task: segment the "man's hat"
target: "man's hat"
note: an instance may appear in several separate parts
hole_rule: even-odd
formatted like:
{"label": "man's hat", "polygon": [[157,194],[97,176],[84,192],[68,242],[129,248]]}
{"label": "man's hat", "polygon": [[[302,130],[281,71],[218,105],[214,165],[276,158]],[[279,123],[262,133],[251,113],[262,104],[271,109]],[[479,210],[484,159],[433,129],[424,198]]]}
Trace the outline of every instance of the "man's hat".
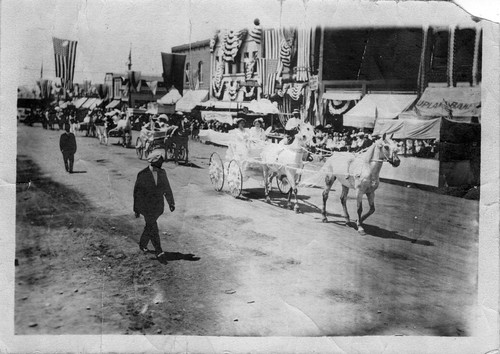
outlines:
{"label": "man's hat", "polygon": [[160,158],[161,157],[165,158],[165,151],[164,149],[156,148],[149,154],[147,160],[151,163],[158,161]]}

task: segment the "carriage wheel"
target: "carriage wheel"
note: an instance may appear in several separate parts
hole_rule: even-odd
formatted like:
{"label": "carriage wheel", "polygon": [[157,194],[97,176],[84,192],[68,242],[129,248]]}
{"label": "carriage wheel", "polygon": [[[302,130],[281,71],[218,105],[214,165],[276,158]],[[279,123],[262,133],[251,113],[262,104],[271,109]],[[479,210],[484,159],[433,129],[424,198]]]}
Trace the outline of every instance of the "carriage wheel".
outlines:
{"label": "carriage wheel", "polygon": [[166,145],[166,157],[168,161],[170,161],[174,160],[175,150],[175,145],[174,143],[170,143],[170,145]]}
{"label": "carriage wheel", "polygon": [[184,145],[182,145],[179,150],[180,150],[179,153],[179,160],[181,161],[185,161],[187,164],[186,155],[187,157],[186,148]]}
{"label": "carriage wheel", "polygon": [[243,178],[240,166],[235,160],[231,160],[228,167],[228,172],[227,181],[230,192],[232,196],[236,198],[240,196],[242,191],[243,183]]}
{"label": "carriage wheel", "polygon": [[280,192],[285,195],[288,194],[291,188],[291,186],[286,176],[287,175],[281,175],[276,177],[277,186]]}
{"label": "carriage wheel", "polygon": [[138,158],[142,160],[143,156],[143,148],[144,150],[140,137],[138,137],[136,141],[136,145],[135,147]]}
{"label": "carriage wheel", "polygon": [[209,176],[213,186],[216,191],[221,191],[223,187],[224,183],[224,168],[222,160],[218,154],[215,152],[210,156],[209,167]]}

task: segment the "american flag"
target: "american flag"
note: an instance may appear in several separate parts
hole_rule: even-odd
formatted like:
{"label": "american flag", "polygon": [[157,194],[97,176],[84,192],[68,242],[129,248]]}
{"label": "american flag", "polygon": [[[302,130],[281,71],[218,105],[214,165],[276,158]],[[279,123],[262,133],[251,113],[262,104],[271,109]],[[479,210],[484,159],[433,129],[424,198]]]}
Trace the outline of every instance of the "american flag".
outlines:
{"label": "american flag", "polygon": [[74,72],[76,57],[77,41],[66,40],[53,37],[54,52],[55,58],[55,69],[56,75],[54,76],[61,78],[61,81],[64,88],[68,89],[72,89],[73,80],[74,76]]}

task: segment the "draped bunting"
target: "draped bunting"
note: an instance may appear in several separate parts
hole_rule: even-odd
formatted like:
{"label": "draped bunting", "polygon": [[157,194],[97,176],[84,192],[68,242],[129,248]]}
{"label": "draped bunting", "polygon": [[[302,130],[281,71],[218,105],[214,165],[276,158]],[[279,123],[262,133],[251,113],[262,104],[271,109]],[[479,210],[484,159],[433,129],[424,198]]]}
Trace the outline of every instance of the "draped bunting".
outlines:
{"label": "draped bunting", "polygon": [[238,82],[234,81],[226,84],[228,87],[228,93],[231,100],[235,100],[237,98],[238,92]]}
{"label": "draped bunting", "polygon": [[137,91],[136,92],[140,91],[141,79],[141,72],[139,71],[128,71],[128,77],[130,89],[131,92]]}
{"label": "draped bunting", "polygon": [[223,60],[227,62],[234,62],[235,57],[238,53],[240,47],[246,36],[248,32],[246,29],[243,29],[238,31],[234,31],[230,30],[225,33],[222,48],[223,56]]}
{"label": "draped bunting", "polygon": [[215,47],[218,41],[220,31],[218,30],[217,30],[214,35],[210,40],[209,44],[210,52],[213,53],[215,49]]}
{"label": "draped bunting", "polygon": [[290,67],[291,55],[291,48],[290,46],[285,39],[283,39],[281,40],[280,51],[280,55],[281,63],[282,61],[284,67]]}
{"label": "draped bunting", "polygon": [[253,97],[255,94],[255,86],[253,87],[245,87],[244,92],[245,97],[248,98]]}
{"label": "draped bunting", "polygon": [[245,64],[245,80],[251,80],[253,77],[255,65],[255,61],[256,62],[254,58],[250,59],[251,58],[245,58],[244,62]]}
{"label": "draped bunting", "polygon": [[174,86],[179,92],[182,96],[184,85],[184,72],[186,57],[186,55],[179,54],[161,53],[163,70],[163,76],[165,84],[167,88]]}
{"label": "draped bunting", "polygon": [[349,108],[350,102],[352,102],[347,100],[345,101],[328,100],[328,107],[330,114],[335,115],[341,115],[346,112]]}
{"label": "draped bunting", "polygon": [[46,99],[46,98],[50,98],[52,90],[52,82],[51,80],[43,79],[39,81],[40,92],[41,98]]}
{"label": "draped bunting", "polygon": [[302,84],[295,84],[287,90],[287,94],[295,101],[299,100],[300,99],[303,92],[303,89],[304,85]]}
{"label": "draped bunting", "polygon": [[148,81],[146,82],[153,95],[156,95],[156,93],[158,81]]}
{"label": "draped bunting", "polygon": [[252,29],[249,34],[252,40],[253,40],[258,44],[262,43],[261,42],[262,32],[262,27],[259,25],[255,25]]}
{"label": "draped bunting", "polygon": [[212,85],[214,94],[216,98],[220,98],[224,87],[222,80],[224,72],[224,63],[225,62],[221,61],[217,63],[215,75],[214,78]]}
{"label": "draped bunting", "polygon": [[212,87],[213,85],[213,93],[215,97],[219,99],[223,97],[223,92],[226,85],[225,85],[226,83],[225,82],[221,82],[219,86],[217,86],[215,81],[214,80]]}

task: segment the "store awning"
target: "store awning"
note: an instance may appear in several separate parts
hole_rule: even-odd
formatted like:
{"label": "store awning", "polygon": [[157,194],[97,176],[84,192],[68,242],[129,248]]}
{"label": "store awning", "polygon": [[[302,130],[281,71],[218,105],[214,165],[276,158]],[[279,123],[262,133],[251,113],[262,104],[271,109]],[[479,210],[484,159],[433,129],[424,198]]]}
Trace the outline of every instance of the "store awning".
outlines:
{"label": "store awning", "polygon": [[224,112],[214,111],[201,111],[201,115],[202,119],[208,122],[211,121],[217,121],[222,123],[226,123],[232,125],[233,123],[233,116],[237,115],[236,114],[236,113],[227,112],[223,111]]}
{"label": "store awning", "polygon": [[81,108],[86,109],[90,109],[91,105],[98,99],[95,98],[90,98],[82,104]]}
{"label": "store awning", "polygon": [[436,87],[427,87],[415,107],[422,116],[438,117],[441,116],[448,116],[447,107],[451,109],[453,117],[471,117],[480,115],[481,95],[481,91],[480,87],[448,87],[444,88]]}
{"label": "store awning", "polygon": [[381,135],[386,134],[393,137],[395,139],[440,139],[441,118],[434,118],[436,119],[422,120],[418,119],[378,120],[377,121],[374,128],[373,135]]}
{"label": "store awning", "polygon": [[164,105],[171,105],[175,104],[178,100],[182,98],[182,97],[177,89],[173,88],[168,92],[168,93],[159,99],[158,98],[157,103]]}
{"label": "store awning", "polygon": [[87,97],[82,97],[80,98],[79,98],[73,102],[74,105],[76,109],[80,108],[85,102],[87,99]]}
{"label": "store awning", "polygon": [[399,114],[405,110],[415,101],[417,97],[416,95],[401,94],[367,94],[348,112],[344,116],[344,126],[363,128],[373,128],[376,119],[393,119],[397,118]]}
{"label": "store awning", "polygon": [[362,92],[360,91],[343,91],[337,90],[339,91],[333,90],[335,91],[327,91],[323,93],[322,99],[325,100],[350,101],[353,100],[358,100],[362,97]]}
{"label": "store awning", "polygon": [[98,106],[102,104],[103,100],[98,98],[96,98],[90,105],[88,108],[91,109],[93,109]]}
{"label": "store awning", "polygon": [[263,114],[279,114],[280,112],[278,108],[271,101],[267,99],[262,99],[258,100],[253,100],[249,103],[248,107],[249,111],[256,113]]}
{"label": "store awning", "polygon": [[200,106],[206,108],[224,109],[233,110],[239,110],[249,106],[249,102],[245,102],[225,101],[219,101],[212,100],[201,103]]}
{"label": "store awning", "polygon": [[186,112],[190,112],[198,105],[206,100],[208,96],[208,90],[191,90],[184,93],[183,97],[179,99],[176,103],[175,107],[176,111]]}
{"label": "store awning", "polygon": [[107,104],[105,108],[108,109],[119,108],[117,107],[121,104],[121,100],[112,100],[111,102]]}

